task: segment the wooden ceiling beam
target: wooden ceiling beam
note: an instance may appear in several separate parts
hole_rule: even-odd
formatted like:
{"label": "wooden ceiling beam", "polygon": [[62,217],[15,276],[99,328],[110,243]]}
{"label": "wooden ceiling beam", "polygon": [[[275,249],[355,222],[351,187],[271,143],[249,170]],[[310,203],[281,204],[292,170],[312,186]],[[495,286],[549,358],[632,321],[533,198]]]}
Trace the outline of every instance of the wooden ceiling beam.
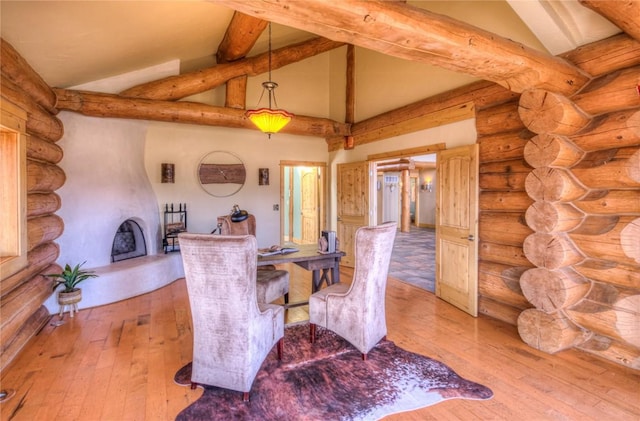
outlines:
{"label": "wooden ceiling beam", "polygon": [[[121,96],[160,100],[176,100],[213,89],[223,84],[229,80],[243,75],[254,76],[267,72],[269,68],[269,53],[267,52],[250,58],[246,58],[230,63],[220,64],[209,68],[170,77],[138,85],[121,92]],[[272,69],[277,69],[289,64],[294,63],[327,51],[343,46],[343,42],[332,41],[324,38],[316,38],[296,44],[274,50],[271,57]]]}
{"label": "wooden ceiling beam", "polygon": [[623,31],[636,40],[640,42],[640,2],[636,1],[608,0],[578,0],[582,5],[592,10],[601,15],[623,30]]}
{"label": "wooden ceiling beam", "polygon": [[350,0],[305,0],[225,0],[221,4],[247,14],[320,35],[327,38],[355,45],[407,60],[423,62],[495,82],[515,92],[522,92],[527,89],[538,88],[560,93],[568,96],[576,92],[590,80],[590,76],[566,61],[449,17],[398,2]]}
{"label": "wooden ceiling beam", "polygon": [[[231,20],[223,38],[217,50],[216,57],[217,64],[228,63],[246,57],[269,22],[236,11]],[[247,76],[243,75],[226,81],[225,100],[225,106],[233,108],[246,109],[246,96]]]}
{"label": "wooden ceiling beam", "polygon": [[[57,109],[71,111],[89,116],[111,118],[121,118],[216,126],[257,130],[257,127],[246,118],[244,110],[209,105],[200,103],[184,101],[165,101],[125,97],[119,95],[53,88],[57,98]],[[324,138],[334,136],[345,136],[350,134],[350,125],[323,118],[298,115],[279,133],[286,133]]]}
{"label": "wooden ceiling beam", "polygon": [[249,52],[253,47],[261,34],[268,25],[267,21],[236,11],[233,16],[222,40],[219,46],[216,54],[217,64],[231,62],[246,57]]}

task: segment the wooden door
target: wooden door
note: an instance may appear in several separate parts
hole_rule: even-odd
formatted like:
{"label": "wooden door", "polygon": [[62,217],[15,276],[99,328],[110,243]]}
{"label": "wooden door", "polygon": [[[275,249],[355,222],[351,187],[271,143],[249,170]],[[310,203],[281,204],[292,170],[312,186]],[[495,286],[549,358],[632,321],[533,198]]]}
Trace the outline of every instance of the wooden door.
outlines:
{"label": "wooden door", "polygon": [[339,164],[337,167],[337,199],[338,197],[337,210],[338,221],[337,230],[337,236],[340,242],[340,249],[347,254],[342,258],[341,264],[349,267],[353,267],[355,263],[354,254],[354,244],[355,232],[358,227],[369,225],[369,189],[370,191],[369,164],[366,162],[354,162],[356,163]]}
{"label": "wooden door", "polygon": [[319,229],[318,196],[318,173],[317,168],[309,168],[302,173],[301,180],[301,229],[302,233],[301,238],[303,244],[312,244],[317,242],[320,235]]}
{"label": "wooden door", "polygon": [[436,203],[436,295],[473,316],[477,316],[478,239],[478,144],[441,151],[438,156]]}

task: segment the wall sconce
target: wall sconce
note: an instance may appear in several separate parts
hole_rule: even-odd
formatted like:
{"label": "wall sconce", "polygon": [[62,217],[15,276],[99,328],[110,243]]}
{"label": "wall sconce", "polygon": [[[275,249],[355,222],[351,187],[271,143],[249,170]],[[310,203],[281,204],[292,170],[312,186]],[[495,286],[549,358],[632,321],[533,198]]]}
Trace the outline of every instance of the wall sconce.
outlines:
{"label": "wall sconce", "polygon": [[259,168],[259,185],[269,185],[269,168]]}
{"label": "wall sconce", "polygon": [[431,178],[427,178],[425,181],[425,183],[421,185],[421,190],[424,191],[431,192],[432,190],[432,182]]}
{"label": "wall sconce", "polygon": [[161,166],[161,183],[174,183],[175,181],[175,168],[174,164],[170,163],[162,163]]}

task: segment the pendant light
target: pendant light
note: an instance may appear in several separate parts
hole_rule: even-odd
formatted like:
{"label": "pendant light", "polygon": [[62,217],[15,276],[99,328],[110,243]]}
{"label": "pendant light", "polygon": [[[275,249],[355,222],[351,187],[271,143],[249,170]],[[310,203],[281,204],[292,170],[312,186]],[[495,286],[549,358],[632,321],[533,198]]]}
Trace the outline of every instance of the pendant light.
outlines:
{"label": "pendant light", "polygon": [[[260,108],[251,110],[247,110],[246,115],[262,132],[268,134],[270,139],[271,134],[278,132],[290,122],[294,115],[282,109],[278,109],[274,91],[278,87],[278,83],[271,81],[271,22],[269,22],[269,53],[268,57],[269,61],[269,80],[262,83],[263,89],[258,104],[259,105],[266,90],[268,93],[268,108]],[[272,109],[272,102],[276,108]]]}

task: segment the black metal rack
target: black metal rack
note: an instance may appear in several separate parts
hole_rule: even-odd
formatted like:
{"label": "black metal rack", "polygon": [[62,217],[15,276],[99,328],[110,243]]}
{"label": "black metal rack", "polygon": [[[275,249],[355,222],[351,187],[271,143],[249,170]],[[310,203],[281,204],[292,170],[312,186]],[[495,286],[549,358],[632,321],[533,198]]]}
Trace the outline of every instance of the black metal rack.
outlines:
{"label": "black metal rack", "polygon": [[165,254],[169,252],[179,251],[180,250],[178,238],[177,239],[179,233],[187,231],[187,208],[186,204],[178,203],[177,211],[173,203],[171,204],[165,204],[164,217],[164,232],[163,245]]}

